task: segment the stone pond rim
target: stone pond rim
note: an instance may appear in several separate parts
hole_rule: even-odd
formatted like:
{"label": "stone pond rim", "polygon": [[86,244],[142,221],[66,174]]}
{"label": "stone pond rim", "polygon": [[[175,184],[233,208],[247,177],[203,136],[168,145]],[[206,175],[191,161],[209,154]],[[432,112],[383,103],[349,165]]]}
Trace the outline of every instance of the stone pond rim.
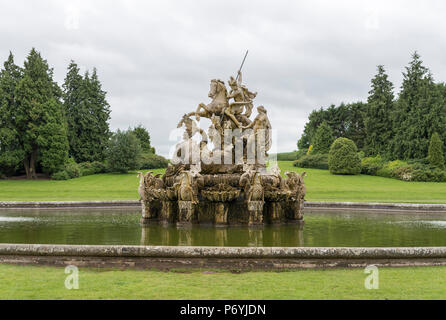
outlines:
{"label": "stone pond rim", "polygon": [[446,266],[446,247],[379,248],[347,248],[343,247],[325,248],[298,247],[294,248],[284,247],[180,247],[158,246],[115,246],[68,245],[16,244],[0,244],[0,263],[8,264],[61,266],[74,265],[81,267],[108,267],[169,270],[194,269],[251,270],[286,270],[297,269],[362,267],[373,265],[381,267]]}
{"label": "stone pond rim", "polygon": [[[411,203],[382,203],[360,202],[327,202],[305,201],[305,210],[336,210],[359,211],[382,211],[427,212],[446,212],[446,204],[433,204]],[[46,209],[81,208],[90,209],[109,208],[114,209],[125,208],[141,208],[140,202],[136,200],[108,200],[106,201],[0,201],[0,209]]]}

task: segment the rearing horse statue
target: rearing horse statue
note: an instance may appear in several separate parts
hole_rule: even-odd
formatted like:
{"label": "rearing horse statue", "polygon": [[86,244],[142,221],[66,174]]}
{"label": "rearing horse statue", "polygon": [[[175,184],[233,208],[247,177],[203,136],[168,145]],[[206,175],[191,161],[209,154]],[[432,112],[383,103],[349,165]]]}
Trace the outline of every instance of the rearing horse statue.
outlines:
{"label": "rearing horse statue", "polygon": [[215,79],[212,79],[210,85],[210,90],[208,95],[212,100],[211,104],[206,105],[203,103],[199,104],[197,110],[194,112],[189,113],[185,115],[178,125],[179,128],[184,124],[186,124],[186,120],[191,116],[195,116],[197,121],[199,121],[201,116],[210,119],[214,116],[223,116],[224,111],[229,108],[228,97],[228,93],[225,85],[223,81]]}
{"label": "rearing horse statue", "polygon": [[[213,99],[211,103],[207,105],[200,103],[195,113],[191,113],[190,115],[195,115],[197,121],[199,121],[201,117],[210,118],[214,115],[221,116],[225,108],[229,107],[228,101],[228,97],[227,99],[228,93],[226,87],[223,81],[214,79],[211,80],[210,89],[208,96]],[[201,112],[199,111],[204,110]]]}

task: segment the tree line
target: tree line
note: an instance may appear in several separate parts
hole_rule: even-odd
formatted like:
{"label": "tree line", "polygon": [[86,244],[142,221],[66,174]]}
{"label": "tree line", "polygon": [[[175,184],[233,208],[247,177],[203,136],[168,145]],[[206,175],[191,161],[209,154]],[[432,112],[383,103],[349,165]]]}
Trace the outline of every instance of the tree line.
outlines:
{"label": "tree line", "polygon": [[312,112],[306,125],[302,136],[298,143],[299,150],[307,150],[313,144],[315,151],[322,153],[328,153],[328,148],[335,139],[342,137],[353,140],[359,149],[367,156],[380,156],[389,160],[402,159],[400,160],[422,159],[427,157],[429,145],[433,136],[437,134],[442,144],[442,150],[446,150],[446,87],[444,83],[436,83],[429,69],[424,66],[419,54],[415,52],[409,64],[403,73],[403,81],[399,94],[395,96],[393,83],[389,79],[383,65],[377,66],[377,73],[371,81],[371,88],[367,102],[360,102],[348,104],[333,105],[325,109],[321,108]]}
{"label": "tree line", "polygon": [[[82,168],[87,172],[101,173],[108,158],[121,160],[108,166],[113,170],[122,171],[139,168],[138,164],[142,162],[147,166],[166,166],[167,161],[163,158],[154,155],[155,151],[150,144],[150,136],[147,130],[141,126],[122,132],[112,133],[109,127],[110,107],[95,68],[82,74],[77,64],[73,60],[69,64],[64,82],[61,87],[53,80],[53,70],[39,52],[32,48],[22,67],[15,64],[13,55],[11,52],[0,73],[0,176],[10,176],[23,173],[30,179],[36,179],[39,172],[60,179],[77,177]],[[127,151],[121,148],[129,148],[121,140],[131,139],[133,150]],[[133,158],[123,162],[120,158]],[[123,147],[116,149],[116,144]]]}

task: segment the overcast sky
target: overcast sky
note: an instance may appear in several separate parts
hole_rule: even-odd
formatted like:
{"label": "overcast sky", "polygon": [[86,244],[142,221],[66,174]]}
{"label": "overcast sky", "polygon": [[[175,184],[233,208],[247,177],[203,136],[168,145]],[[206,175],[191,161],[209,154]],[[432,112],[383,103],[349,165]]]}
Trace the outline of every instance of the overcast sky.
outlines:
{"label": "overcast sky", "polygon": [[247,48],[250,52],[243,70],[245,86],[258,93],[255,105],[265,105],[276,134],[277,151],[294,151],[308,115],[314,109],[332,104],[365,100],[377,65],[384,64],[397,90],[401,82],[401,73],[409,61],[411,53],[417,50],[437,81],[446,81],[446,3],[442,1],[276,1],[114,1],[0,0],[0,60],[5,61],[11,49],[20,66],[32,47],[36,48],[54,69],[56,80],[62,85],[68,63],[72,59],[78,63],[82,71],[96,67],[112,109],[111,129],[117,129],[142,124],[150,130],[153,144],[159,153],[167,155],[172,144],[169,134],[184,113],[193,111],[200,102],[208,103],[209,81],[215,78],[226,80],[236,73]]}

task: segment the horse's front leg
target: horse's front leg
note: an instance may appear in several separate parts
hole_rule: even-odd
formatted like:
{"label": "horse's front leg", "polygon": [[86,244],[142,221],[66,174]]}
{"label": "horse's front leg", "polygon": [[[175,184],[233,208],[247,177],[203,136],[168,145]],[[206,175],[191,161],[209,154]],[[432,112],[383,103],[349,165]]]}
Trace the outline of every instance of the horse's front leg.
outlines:
{"label": "horse's front leg", "polygon": [[195,116],[197,121],[200,121],[200,113],[199,113],[202,108],[205,112],[206,110],[206,106],[202,103],[200,103],[197,108],[196,113],[195,111]]}

